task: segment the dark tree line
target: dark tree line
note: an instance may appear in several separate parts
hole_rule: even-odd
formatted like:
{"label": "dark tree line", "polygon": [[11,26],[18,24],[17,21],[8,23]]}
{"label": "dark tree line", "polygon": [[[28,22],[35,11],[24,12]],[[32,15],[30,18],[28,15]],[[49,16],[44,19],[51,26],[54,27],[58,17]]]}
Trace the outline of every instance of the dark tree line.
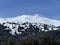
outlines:
{"label": "dark tree line", "polygon": [[[48,37],[42,36],[42,38],[39,34],[39,36],[34,38],[30,36],[28,36],[24,38],[15,39],[11,37],[6,37],[6,39],[5,39],[1,41],[0,39],[0,45],[60,45],[60,42],[57,41],[55,37],[54,39],[53,35],[52,37]],[[2,38],[1,37],[1,39],[2,39]],[[4,37],[4,38],[5,38],[5,37]]]}
{"label": "dark tree line", "polygon": [[[0,45],[60,45],[60,41],[57,40],[60,40],[60,36],[59,39],[58,39],[57,34],[59,36],[59,34],[58,33],[60,33],[59,31],[57,32],[57,31],[51,31],[51,32],[48,31],[48,32],[41,31],[40,33],[38,33],[39,29],[37,26],[35,27],[32,24],[30,24],[30,28],[27,28],[26,32],[23,32],[23,34],[22,35],[12,35],[8,33],[10,30],[8,31],[7,30],[5,31],[6,26],[4,26],[2,24],[0,24]],[[48,28],[47,28],[48,26],[46,24],[44,24],[44,29],[46,30],[47,29],[48,30]],[[19,26],[19,28],[18,28],[19,32],[21,29],[25,29],[22,27]],[[36,34],[35,35],[31,34],[31,32],[33,33],[34,31]],[[36,35],[37,34],[37,35]]]}

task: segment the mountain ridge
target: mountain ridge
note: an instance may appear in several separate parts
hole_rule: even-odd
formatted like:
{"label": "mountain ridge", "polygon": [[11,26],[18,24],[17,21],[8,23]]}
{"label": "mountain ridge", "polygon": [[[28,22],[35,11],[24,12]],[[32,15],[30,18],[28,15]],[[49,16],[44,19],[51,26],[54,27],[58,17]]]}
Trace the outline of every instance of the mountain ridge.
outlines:
{"label": "mountain ridge", "polygon": [[47,18],[41,16],[37,14],[33,15],[23,15],[15,17],[9,18],[1,18],[0,16],[0,23],[7,22],[17,22],[22,23],[26,22],[39,23],[52,24],[50,25],[60,26],[60,21]]}

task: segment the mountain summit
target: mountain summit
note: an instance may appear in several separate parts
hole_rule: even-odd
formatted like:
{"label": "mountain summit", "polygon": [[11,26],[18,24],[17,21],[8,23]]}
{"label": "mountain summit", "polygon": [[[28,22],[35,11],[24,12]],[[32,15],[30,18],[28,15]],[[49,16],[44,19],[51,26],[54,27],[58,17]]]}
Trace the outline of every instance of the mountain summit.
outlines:
{"label": "mountain summit", "polygon": [[21,23],[27,22],[36,23],[40,23],[49,24],[57,26],[60,26],[60,21],[56,20],[50,19],[43,17],[39,16],[41,15],[36,14],[34,15],[23,15],[12,18],[0,18],[0,23],[7,22],[16,22],[14,23],[18,22]]}

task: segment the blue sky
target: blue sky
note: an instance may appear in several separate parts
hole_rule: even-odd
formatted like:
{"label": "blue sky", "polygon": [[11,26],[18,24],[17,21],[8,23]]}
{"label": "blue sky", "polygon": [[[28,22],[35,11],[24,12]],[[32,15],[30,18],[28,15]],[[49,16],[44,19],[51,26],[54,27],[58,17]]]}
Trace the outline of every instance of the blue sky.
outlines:
{"label": "blue sky", "polygon": [[9,17],[13,17],[18,16],[24,14],[40,14],[42,16],[54,19],[56,19],[60,20],[60,0],[0,0],[0,17],[5,17],[3,18]]}

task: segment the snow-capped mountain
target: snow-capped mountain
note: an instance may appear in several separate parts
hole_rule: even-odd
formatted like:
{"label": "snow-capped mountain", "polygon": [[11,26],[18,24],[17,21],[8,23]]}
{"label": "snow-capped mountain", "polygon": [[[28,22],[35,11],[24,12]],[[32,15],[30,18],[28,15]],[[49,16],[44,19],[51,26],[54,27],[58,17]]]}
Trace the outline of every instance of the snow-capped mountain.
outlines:
{"label": "snow-capped mountain", "polygon": [[0,18],[0,23],[7,22],[17,22],[22,23],[26,22],[39,23],[52,24],[50,25],[60,26],[60,21],[56,20],[49,19],[44,17],[42,17],[37,14],[33,15],[23,15],[12,18]]}
{"label": "snow-capped mountain", "polygon": [[[39,16],[38,14],[35,14],[35,15],[21,15],[21,16],[18,16],[13,18],[0,18],[0,23],[3,24],[4,26],[7,26],[7,28],[6,28],[8,30],[8,29],[11,29],[10,33],[13,35],[15,34],[15,31],[17,34],[21,34],[22,33],[22,31],[30,30],[31,31],[31,30],[35,30],[36,31],[36,30],[39,30],[39,33],[40,31],[44,31],[45,30],[44,28],[46,28],[46,30],[53,30],[54,27],[54,30],[58,29],[55,26],[60,26],[60,21],[57,20],[48,19],[49,18],[41,17],[41,16]],[[54,25],[53,27],[52,25]],[[18,31],[18,30],[20,30]],[[19,32],[19,31],[21,31]]]}

